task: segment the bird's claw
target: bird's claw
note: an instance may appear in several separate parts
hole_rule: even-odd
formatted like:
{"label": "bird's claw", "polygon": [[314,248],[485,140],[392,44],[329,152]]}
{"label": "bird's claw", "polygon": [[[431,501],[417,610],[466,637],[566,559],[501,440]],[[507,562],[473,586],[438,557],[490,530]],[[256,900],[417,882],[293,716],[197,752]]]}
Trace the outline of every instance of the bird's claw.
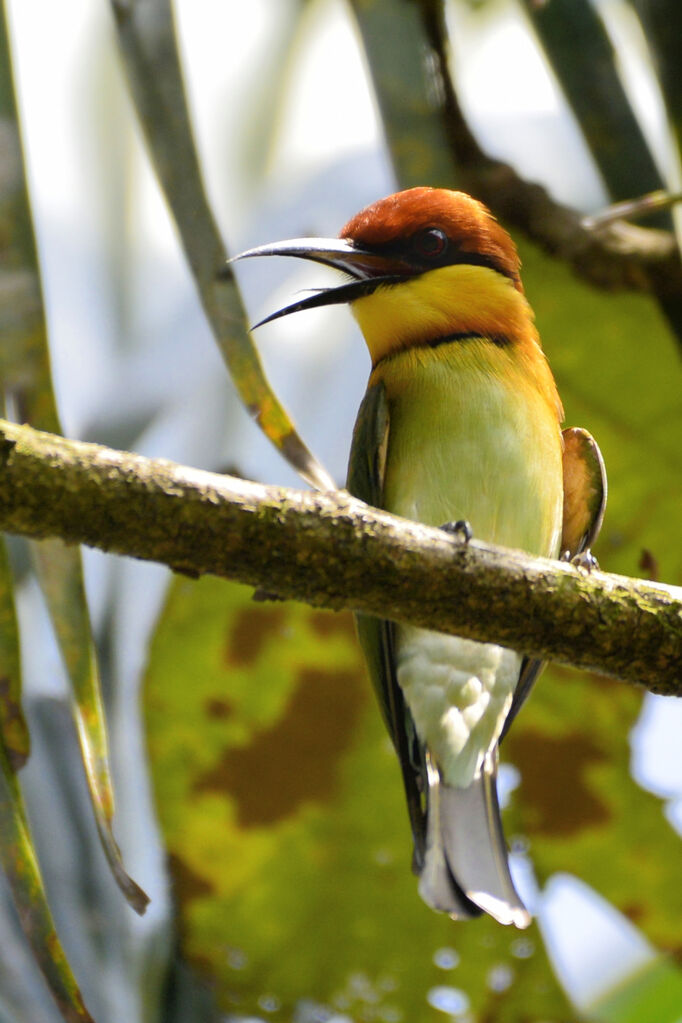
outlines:
{"label": "bird's claw", "polygon": [[575,567],[590,573],[594,570],[599,568],[599,564],[597,559],[592,553],[590,549],[586,549],[572,556],[568,550],[562,552],[560,560],[568,562]]}
{"label": "bird's claw", "polygon": [[259,587],[254,589],[251,597],[252,601],[260,603],[271,602],[282,602],[286,599],[278,594]]}
{"label": "bird's claw", "polygon": [[463,543],[468,543],[473,538],[473,532],[470,524],[467,520],[461,519],[460,520],[448,522],[439,527],[444,531],[461,539]]}

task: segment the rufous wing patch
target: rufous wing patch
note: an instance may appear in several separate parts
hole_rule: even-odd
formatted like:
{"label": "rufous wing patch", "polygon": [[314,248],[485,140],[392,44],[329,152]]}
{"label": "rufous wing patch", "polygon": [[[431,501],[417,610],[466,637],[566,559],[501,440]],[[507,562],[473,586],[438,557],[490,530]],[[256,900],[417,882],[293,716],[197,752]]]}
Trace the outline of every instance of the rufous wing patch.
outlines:
{"label": "rufous wing patch", "polygon": [[572,557],[591,546],[599,532],[603,518],[607,495],[607,483],[604,462],[598,446],[589,432],[581,428],[568,428],[562,432],[564,444],[563,462],[564,490],[563,521],[561,549]]}

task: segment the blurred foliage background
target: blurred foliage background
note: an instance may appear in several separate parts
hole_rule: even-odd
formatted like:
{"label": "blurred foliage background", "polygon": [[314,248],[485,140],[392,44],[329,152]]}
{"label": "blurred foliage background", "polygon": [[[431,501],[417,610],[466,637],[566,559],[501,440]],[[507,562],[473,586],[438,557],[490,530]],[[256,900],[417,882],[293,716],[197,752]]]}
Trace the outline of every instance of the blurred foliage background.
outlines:
{"label": "blurred foliage background", "polygon": [[[255,0],[111,0],[5,0],[0,71],[0,368],[5,414],[78,437],[275,483],[342,481],[352,425],[369,369],[363,344],[344,309],[320,309],[260,330],[257,359],[245,326],[324,277],[325,270],[285,265],[238,267],[239,285],[214,278],[229,252],[277,238],[333,234],[359,207],[397,188],[423,183],[465,188],[485,199],[514,235],[522,254],[524,282],[566,407],[567,424],[587,427],[600,442],[609,473],[610,501],[597,553],[604,569],[682,583],[682,307],[680,286],[607,291],[556,234],[610,203],[662,187],[679,188],[681,10],[676,0]],[[300,1023],[533,1023],[576,1020],[671,1023],[682,1018],[682,945],[680,703],[558,668],[547,672],[504,745],[501,787],[516,875],[538,922],[522,936],[485,920],[458,925],[422,906],[409,867],[409,838],[399,773],[364,677],[349,618],[286,604],[255,604],[248,590],[214,580],[173,579],[165,569],[83,551],[84,586],[76,553],[10,539],[0,573],[0,689],[2,857],[0,1023],[54,1023],[87,1019],[76,984],[97,1023],[160,1023],[273,1020]],[[107,720],[116,804],[113,827],[126,868],[152,899],[142,918],[126,902],[141,901],[112,844]],[[650,230],[675,232],[677,213],[663,212],[641,223]],[[74,721],[90,768],[86,785]],[[63,950],[57,946],[37,863]],[[41,979],[37,961],[48,978],[62,1014]]]}

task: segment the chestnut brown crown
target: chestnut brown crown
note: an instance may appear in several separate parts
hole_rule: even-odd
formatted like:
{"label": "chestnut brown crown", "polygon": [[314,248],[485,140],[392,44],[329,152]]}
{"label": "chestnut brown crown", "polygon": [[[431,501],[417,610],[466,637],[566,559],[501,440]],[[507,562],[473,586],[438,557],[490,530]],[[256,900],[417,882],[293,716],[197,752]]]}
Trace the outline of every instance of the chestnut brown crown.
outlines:
{"label": "chestnut brown crown", "polygon": [[428,269],[458,263],[486,266],[508,277],[517,289],[524,292],[520,277],[520,262],[514,242],[485,206],[465,193],[438,188],[416,187],[384,197],[366,207],[348,221],[338,236],[361,248],[386,257],[387,262],[394,265],[395,273],[422,272]]}

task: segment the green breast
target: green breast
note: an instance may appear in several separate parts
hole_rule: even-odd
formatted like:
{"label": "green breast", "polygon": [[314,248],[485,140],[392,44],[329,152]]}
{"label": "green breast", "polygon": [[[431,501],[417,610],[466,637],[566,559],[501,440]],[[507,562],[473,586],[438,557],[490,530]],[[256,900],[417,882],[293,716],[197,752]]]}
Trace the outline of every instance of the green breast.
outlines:
{"label": "green breast", "polygon": [[390,423],[383,506],[392,512],[433,525],[467,518],[477,538],[551,557],[559,550],[563,496],[560,430],[555,410],[525,375],[512,349],[502,349],[486,340],[474,339],[437,346],[411,349],[385,360],[376,370],[374,379],[383,379],[388,397]]}

